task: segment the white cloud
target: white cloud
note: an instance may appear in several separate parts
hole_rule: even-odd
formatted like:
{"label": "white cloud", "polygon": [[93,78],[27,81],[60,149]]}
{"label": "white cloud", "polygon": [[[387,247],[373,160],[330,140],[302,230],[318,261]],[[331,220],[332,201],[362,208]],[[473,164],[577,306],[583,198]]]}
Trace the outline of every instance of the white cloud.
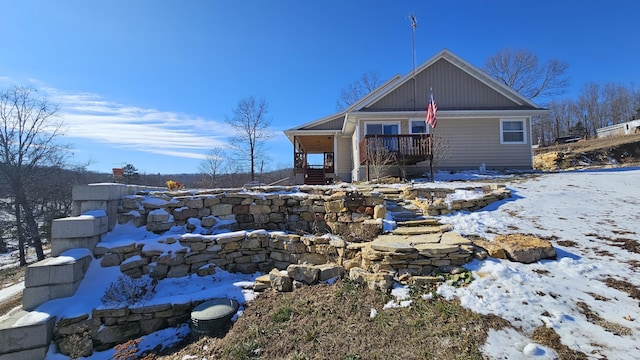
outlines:
{"label": "white cloud", "polygon": [[151,153],[190,158],[203,159],[207,150],[216,147],[228,147],[227,138],[233,135],[233,130],[223,122],[176,112],[169,112],[126,105],[106,100],[95,94],[85,93],[62,92],[48,87],[41,87],[50,100],[60,106],[60,113],[65,124],[67,136],[92,140],[124,148]]}

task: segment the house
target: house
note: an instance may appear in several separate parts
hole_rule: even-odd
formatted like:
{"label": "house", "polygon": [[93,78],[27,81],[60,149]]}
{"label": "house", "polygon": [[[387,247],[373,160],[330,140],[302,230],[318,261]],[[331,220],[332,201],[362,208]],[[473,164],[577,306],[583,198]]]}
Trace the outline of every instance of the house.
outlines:
{"label": "house", "polygon": [[[353,181],[366,179],[375,160],[372,154],[381,154],[380,149],[393,156],[395,168],[407,175],[423,173],[428,170],[431,158],[439,170],[485,169],[532,169],[531,119],[547,111],[491,77],[483,71],[444,49],[405,76],[396,75],[371,93],[342,111],[284,131],[294,147],[294,171],[296,184],[325,184],[334,180]],[[437,124],[435,128],[426,125],[425,118],[431,89],[437,106]],[[319,164],[312,164],[311,159],[318,156],[322,157]]]}

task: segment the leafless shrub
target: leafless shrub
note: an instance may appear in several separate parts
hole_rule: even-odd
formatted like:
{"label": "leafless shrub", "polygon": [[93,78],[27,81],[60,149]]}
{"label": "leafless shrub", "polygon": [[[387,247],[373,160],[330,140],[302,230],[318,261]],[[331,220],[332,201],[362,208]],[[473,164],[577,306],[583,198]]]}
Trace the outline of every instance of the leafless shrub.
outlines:
{"label": "leafless shrub", "polygon": [[389,149],[383,138],[372,138],[368,143],[365,152],[366,160],[370,170],[373,179],[380,179],[388,175],[389,172],[392,165],[395,165],[397,161],[395,152]]}
{"label": "leafless shrub", "polygon": [[132,305],[138,302],[150,299],[155,292],[155,288],[152,283],[152,279],[148,277],[144,277],[133,279],[126,275],[122,275],[109,285],[101,299],[102,304],[109,306],[113,306]]}

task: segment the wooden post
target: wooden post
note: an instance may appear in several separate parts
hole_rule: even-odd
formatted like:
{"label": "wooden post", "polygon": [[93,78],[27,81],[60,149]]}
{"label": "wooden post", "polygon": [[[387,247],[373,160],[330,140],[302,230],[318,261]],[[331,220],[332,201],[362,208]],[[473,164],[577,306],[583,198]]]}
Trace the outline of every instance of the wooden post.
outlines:
{"label": "wooden post", "polygon": [[431,135],[429,138],[429,155],[430,159],[429,163],[430,171],[430,178],[431,182],[435,182],[433,167],[433,161],[434,157],[433,150],[433,138]]}

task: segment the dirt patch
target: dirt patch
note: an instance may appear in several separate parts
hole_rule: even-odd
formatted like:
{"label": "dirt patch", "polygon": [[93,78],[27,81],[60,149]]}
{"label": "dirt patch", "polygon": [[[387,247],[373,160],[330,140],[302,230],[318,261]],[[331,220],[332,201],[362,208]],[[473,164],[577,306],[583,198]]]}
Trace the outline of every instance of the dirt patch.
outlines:
{"label": "dirt patch", "polygon": [[626,293],[632,298],[637,299],[635,300],[640,300],[640,289],[634,285],[626,281],[622,280],[615,279],[611,277],[608,278],[603,281],[606,285],[610,287]]}
{"label": "dirt patch", "polygon": [[536,328],[531,339],[540,344],[554,349],[560,359],[573,359],[577,360],[588,359],[587,355],[581,352],[572,349],[562,343],[559,336],[553,328],[548,328],[544,326]]}
{"label": "dirt patch", "polygon": [[595,300],[602,301],[609,301],[610,299],[604,296],[591,292],[585,292],[594,298]]}
{"label": "dirt patch", "polygon": [[[11,285],[19,283],[24,281],[25,267],[15,267],[11,268],[0,270],[0,289],[4,288]],[[0,316],[1,316],[7,313],[12,309],[22,304],[22,292],[10,298],[6,299],[0,303]]]}
{"label": "dirt patch", "polygon": [[637,241],[632,239],[626,238],[615,238],[611,239],[607,239],[607,240],[611,245],[619,247],[631,252],[638,254],[640,254],[640,242]]}
{"label": "dirt patch", "polygon": [[558,245],[566,247],[577,247],[578,245],[579,244],[575,241],[569,240],[560,240],[556,242]]}
{"label": "dirt patch", "polygon": [[631,265],[632,269],[640,269],[640,260],[630,260],[626,262],[630,265]]}
{"label": "dirt patch", "polygon": [[25,272],[26,268],[24,267],[13,267],[0,270],[0,289],[6,286],[11,285],[24,281]]}
{"label": "dirt patch", "polygon": [[565,169],[590,166],[607,166],[615,163],[625,165],[637,165],[640,161],[640,135],[636,134],[598,139],[584,140],[569,144],[565,144],[540,148],[534,150],[534,167],[543,170],[552,170]]}
{"label": "dirt patch", "polygon": [[605,331],[613,333],[614,335],[623,336],[628,336],[632,334],[632,330],[628,328],[619,324],[608,321],[600,317],[599,314],[591,310],[587,304],[581,301],[575,304],[580,308],[581,313],[586,317],[588,321],[595,325],[602,327]]}
{"label": "dirt patch", "polygon": [[[369,290],[353,282],[341,280],[333,286],[321,285],[299,289],[292,293],[264,293],[251,302],[224,338],[203,337],[177,352],[161,357],[161,359],[181,359],[187,355],[219,359],[271,358],[286,359],[386,359],[397,358],[482,359],[480,348],[484,345],[489,328],[499,329],[509,325],[508,321],[492,315],[485,316],[467,310],[454,301],[450,302],[437,297],[432,300],[423,300],[418,291],[412,291],[412,304],[409,308],[381,309],[392,297],[383,293]],[[377,309],[377,316],[371,317],[372,309]]]}
{"label": "dirt patch", "polygon": [[0,302],[0,316],[7,314],[10,310],[14,309],[14,308],[22,305],[22,295],[21,293],[14,296],[4,300],[3,302]]}

